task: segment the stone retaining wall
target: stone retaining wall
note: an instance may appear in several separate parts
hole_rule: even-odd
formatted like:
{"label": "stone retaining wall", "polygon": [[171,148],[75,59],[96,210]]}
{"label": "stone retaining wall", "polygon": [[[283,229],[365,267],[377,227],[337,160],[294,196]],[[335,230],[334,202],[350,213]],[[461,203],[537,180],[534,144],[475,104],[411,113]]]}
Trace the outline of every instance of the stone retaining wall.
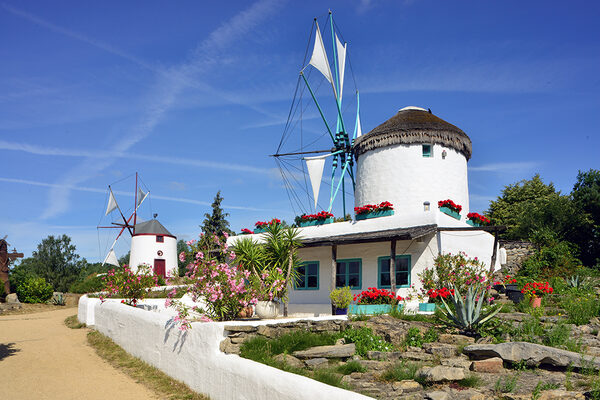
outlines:
{"label": "stone retaining wall", "polygon": [[503,272],[510,275],[515,275],[518,271],[524,259],[532,255],[535,251],[535,247],[533,243],[525,241],[507,240],[500,240],[500,247],[502,247],[506,250],[507,260],[506,264],[503,267]]}

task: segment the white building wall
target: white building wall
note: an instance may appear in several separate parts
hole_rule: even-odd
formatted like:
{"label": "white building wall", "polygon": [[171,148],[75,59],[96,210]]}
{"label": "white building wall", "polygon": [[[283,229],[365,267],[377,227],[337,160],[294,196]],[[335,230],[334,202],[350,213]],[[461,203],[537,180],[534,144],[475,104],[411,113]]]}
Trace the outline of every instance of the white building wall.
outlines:
{"label": "white building wall", "polygon": [[[462,215],[466,215],[469,211],[467,160],[463,154],[453,149],[436,144],[432,146],[433,157],[422,157],[422,144],[396,145],[369,151],[359,156],[356,167],[355,205],[376,204],[386,201],[393,203],[396,214],[423,214],[423,203],[429,200],[432,210],[437,208],[437,202],[441,200],[450,199],[463,207]],[[448,153],[445,158],[441,158],[444,150]]]}
{"label": "white building wall", "polygon": [[[165,242],[156,242],[156,235],[150,234],[134,235],[131,241],[130,264],[130,268],[135,272],[140,264],[147,264],[153,267],[155,259],[165,259],[165,270],[167,275],[175,277],[178,273],[178,263],[176,238],[169,236],[163,236]],[[163,255],[158,255],[160,250]]]}

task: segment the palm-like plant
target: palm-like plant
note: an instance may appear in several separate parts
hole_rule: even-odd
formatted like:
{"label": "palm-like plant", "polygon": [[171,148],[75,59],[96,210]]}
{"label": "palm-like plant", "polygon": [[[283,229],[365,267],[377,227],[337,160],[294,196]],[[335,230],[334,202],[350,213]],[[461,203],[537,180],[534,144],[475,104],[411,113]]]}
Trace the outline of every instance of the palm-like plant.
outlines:
{"label": "palm-like plant", "polygon": [[463,297],[455,286],[452,300],[454,312],[443,299],[441,299],[445,309],[441,309],[442,312],[455,326],[463,331],[471,333],[477,331],[479,327],[497,314],[502,309],[500,305],[491,309],[482,311],[483,305],[487,297],[487,290],[480,284],[475,284],[468,287],[466,295]]}

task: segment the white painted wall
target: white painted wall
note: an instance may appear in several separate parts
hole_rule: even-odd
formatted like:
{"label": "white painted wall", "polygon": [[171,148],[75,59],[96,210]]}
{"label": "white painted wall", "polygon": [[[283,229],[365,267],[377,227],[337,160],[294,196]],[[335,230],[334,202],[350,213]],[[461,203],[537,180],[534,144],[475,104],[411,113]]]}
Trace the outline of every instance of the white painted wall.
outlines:
{"label": "white painted wall", "polygon": [[[185,383],[193,390],[207,395],[216,400],[258,400],[271,399],[276,400],[315,399],[324,398],[334,400],[368,399],[368,397],[321,383],[303,376],[289,373],[233,355],[224,354],[219,349],[219,343],[227,336],[223,326],[231,323],[192,323],[192,329],[186,332],[179,331],[168,314],[150,312],[113,302],[94,305],[95,320],[94,325],[97,330],[109,337],[131,354],[160,369],[168,375]],[[261,321],[250,325],[270,323],[275,321]],[[80,309],[85,305],[80,301]],[[236,323],[246,325],[250,323]]]}
{"label": "white painted wall", "polygon": [[[137,271],[137,267],[141,264],[147,264],[153,267],[155,259],[164,259],[166,274],[172,276],[178,276],[178,260],[176,238],[168,236],[163,236],[165,242],[156,242],[156,235],[146,234],[133,236],[131,240],[130,265],[129,266],[133,271]],[[159,251],[162,251],[162,256],[157,255]]]}
{"label": "white painted wall", "polygon": [[[464,155],[454,149],[441,146],[437,144],[433,145],[433,157],[422,157],[422,144],[397,145],[371,150],[359,156],[356,166],[355,206],[361,206],[365,204],[378,204],[384,201],[393,203],[396,214],[423,215],[423,203],[429,200],[432,210],[437,208],[437,202],[441,200],[450,199],[463,207],[463,215],[467,214],[469,209],[467,161]],[[445,149],[447,156],[443,160],[442,153]]]}

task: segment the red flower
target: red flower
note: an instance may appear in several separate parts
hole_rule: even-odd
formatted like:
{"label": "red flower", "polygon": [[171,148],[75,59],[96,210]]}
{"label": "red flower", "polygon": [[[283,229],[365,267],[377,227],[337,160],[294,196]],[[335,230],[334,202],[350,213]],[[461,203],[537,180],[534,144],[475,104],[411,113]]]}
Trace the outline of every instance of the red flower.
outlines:
{"label": "red flower", "polygon": [[253,231],[246,228],[243,228],[241,231],[242,234],[251,234],[255,233]]}
{"label": "red flower", "polygon": [[393,204],[387,201],[384,201],[377,205],[369,204],[363,205],[365,206],[355,207],[354,210],[356,215],[365,214],[375,212],[385,211],[389,210],[393,210]]}
{"label": "red flower", "polygon": [[447,200],[439,201],[438,203],[438,207],[446,207],[454,210],[459,213],[461,212],[462,208],[462,206],[455,203],[452,200],[448,199]]}
{"label": "red flower", "polygon": [[467,218],[475,222],[486,225],[491,223],[491,221],[486,217],[477,213],[468,213],[467,216]]}
{"label": "red flower", "polygon": [[325,220],[328,218],[334,217],[335,216],[331,213],[326,211],[322,211],[316,214],[304,214],[299,217],[304,221],[310,221],[317,220],[322,221],[320,220]]}

